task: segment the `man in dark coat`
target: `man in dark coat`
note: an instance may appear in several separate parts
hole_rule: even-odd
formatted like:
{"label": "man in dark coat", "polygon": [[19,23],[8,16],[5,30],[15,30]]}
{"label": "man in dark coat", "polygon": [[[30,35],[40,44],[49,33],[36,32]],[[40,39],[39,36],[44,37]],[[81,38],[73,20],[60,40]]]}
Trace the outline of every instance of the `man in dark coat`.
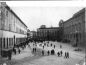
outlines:
{"label": "man in dark coat", "polygon": [[44,50],[44,45],[43,48]]}
{"label": "man in dark coat", "polygon": [[34,54],[34,47],[32,51]]}
{"label": "man in dark coat", "polygon": [[34,52],[36,52],[36,48],[34,48]]}
{"label": "man in dark coat", "polygon": [[65,54],[64,58],[67,58],[67,52],[65,52]]}
{"label": "man in dark coat", "polygon": [[62,57],[62,55],[63,53],[61,49],[60,53]]}
{"label": "man in dark coat", "polygon": [[67,58],[69,58],[69,52],[67,52]]}
{"label": "man in dark coat", "polygon": [[62,48],[62,45],[60,45],[60,48]]}
{"label": "man in dark coat", "polygon": [[42,50],[42,54],[44,57],[44,50]]}
{"label": "man in dark coat", "polygon": [[51,42],[51,46],[52,48],[52,44]]}
{"label": "man in dark coat", "polygon": [[51,50],[51,55],[54,55],[55,53],[55,51],[53,50]]}
{"label": "man in dark coat", "polygon": [[19,47],[18,49],[19,55],[21,51]]}
{"label": "man in dark coat", "polygon": [[55,46],[54,44],[54,48],[55,50]]}
{"label": "man in dark coat", "polygon": [[16,50],[17,49],[13,48],[13,51],[16,55]]}
{"label": "man in dark coat", "polygon": [[48,56],[50,54],[49,49],[47,53],[48,53]]}
{"label": "man in dark coat", "polygon": [[58,52],[57,54],[59,58],[60,54],[60,53]]}

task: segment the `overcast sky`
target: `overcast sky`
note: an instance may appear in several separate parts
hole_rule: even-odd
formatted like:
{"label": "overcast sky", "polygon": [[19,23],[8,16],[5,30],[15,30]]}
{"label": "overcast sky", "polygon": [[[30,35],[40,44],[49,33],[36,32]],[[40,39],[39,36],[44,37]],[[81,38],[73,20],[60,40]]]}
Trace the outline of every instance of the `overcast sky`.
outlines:
{"label": "overcast sky", "polygon": [[[12,3],[10,4],[8,1],[7,3],[12,9],[21,19],[28,27],[28,29],[32,30],[36,30],[38,28],[42,25],[46,25],[48,27],[53,26],[54,27],[58,27],[58,24],[60,20],[61,19],[65,20],[64,21],[72,17],[72,15],[81,9],[83,8],[81,7],[69,7],[55,6],[50,7],[46,6],[47,7],[39,6],[23,6],[23,5],[21,6],[12,6]],[[17,4],[15,2],[15,4],[13,3],[15,5]]]}

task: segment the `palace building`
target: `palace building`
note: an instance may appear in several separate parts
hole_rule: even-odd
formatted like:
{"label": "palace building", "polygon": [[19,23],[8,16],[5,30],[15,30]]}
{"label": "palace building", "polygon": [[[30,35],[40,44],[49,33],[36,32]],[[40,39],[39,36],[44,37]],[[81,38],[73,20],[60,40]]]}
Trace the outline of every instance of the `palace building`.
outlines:
{"label": "palace building", "polygon": [[81,46],[79,45],[84,46],[86,45],[86,8],[83,8],[83,9],[74,14],[71,18],[66,21],[62,21],[61,19],[60,23],[60,27],[64,28],[63,29],[63,40],[67,40],[71,42],[70,43],[73,45],[77,45]]}
{"label": "palace building", "polygon": [[44,25],[41,26],[41,27],[37,29],[37,35],[39,39],[44,40],[59,41],[61,40],[61,36],[59,35],[63,32],[61,32],[59,27],[47,27]]}
{"label": "palace building", "polygon": [[27,27],[23,22],[15,13],[5,2],[0,2],[0,55],[3,55],[4,50],[5,51],[9,51],[13,49],[14,45],[16,45],[22,43],[26,40],[27,34]]}

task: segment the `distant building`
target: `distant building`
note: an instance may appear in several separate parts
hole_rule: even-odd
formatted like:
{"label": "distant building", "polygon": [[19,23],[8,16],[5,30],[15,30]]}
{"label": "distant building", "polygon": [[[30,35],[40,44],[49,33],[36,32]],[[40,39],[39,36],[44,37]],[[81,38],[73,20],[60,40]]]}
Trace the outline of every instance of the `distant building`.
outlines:
{"label": "distant building", "polygon": [[66,21],[62,22],[60,22],[60,27],[64,28],[63,29],[63,33],[64,37],[63,35],[63,40],[69,41],[70,43],[77,46],[78,45],[80,45],[85,46],[86,44],[86,8],[83,8],[83,9],[73,15],[74,16]]}
{"label": "distant building", "polygon": [[60,28],[58,27],[51,27],[47,28],[46,26],[42,27],[41,25],[41,27],[37,29],[37,33],[39,41],[40,40],[51,40],[56,41],[54,40],[60,41],[61,40],[60,37],[61,32],[60,34]]}
{"label": "distant building", "polygon": [[0,2],[0,55],[7,55],[7,54],[3,52],[11,51],[13,49],[14,45],[17,45],[26,41],[27,35],[27,27],[23,22],[14,12],[5,2]]}
{"label": "distant building", "polygon": [[29,29],[27,29],[27,38],[30,39],[31,38],[31,34]]}
{"label": "distant building", "polygon": [[37,40],[38,36],[36,31],[32,31],[30,32],[31,36],[30,34],[32,40],[35,40],[33,41]]}

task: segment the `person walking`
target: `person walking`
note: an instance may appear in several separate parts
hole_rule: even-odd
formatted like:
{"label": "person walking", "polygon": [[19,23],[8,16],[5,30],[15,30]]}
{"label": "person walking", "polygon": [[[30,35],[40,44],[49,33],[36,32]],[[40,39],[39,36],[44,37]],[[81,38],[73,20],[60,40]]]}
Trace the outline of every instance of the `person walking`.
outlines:
{"label": "person walking", "polygon": [[43,48],[44,50],[44,45]]}
{"label": "person walking", "polygon": [[16,50],[17,49],[13,48],[13,52],[15,53],[16,56]]}
{"label": "person walking", "polygon": [[54,49],[51,50],[51,55],[54,55],[55,53]]}
{"label": "person walking", "polygon": [[60,45],[60,48],[62,48],[62,45]]}
{"label": "person walking", "polygon": [[63,53],[61,49],[60,53],[61,57]]}
{"label": "person walking", "polygon": [[59,54],[61,53],[57,52],[58,57],[61,55]]}
{"label": "person walking", "polygon": [[34,52],[36,53],[36,48],[34,48]]}
{"label": "person walking", "polygon": [[54,48],[55,50],[55,46],[54,44]]}
{"label": "person walking", "polygon": [[48,53],[48,56],[50,54],[49,49],[47,53]]}
{"label": "person walking", "polygon": [[18,49],[19,55],[20,53],[21,52],[19,48]]}
{"label": "person walking", "polygon": [[52,44],[51,42],[51,46],[52,48]]}
{"label": "person walking", "polygon": [[33,54],[34,52],[34,47],[33,49]]}
{"label": "person walking", "polygon": [[69,58],[69,52],[67,52],[67,58]]}
{"label": "person walking", "polygon": [[44,57],[44,50],[42,50],[42,54]]}
{"label": "person walking", "polygon": [[65,52],[65,54],[64,58],[67,58],[67,52]]}

